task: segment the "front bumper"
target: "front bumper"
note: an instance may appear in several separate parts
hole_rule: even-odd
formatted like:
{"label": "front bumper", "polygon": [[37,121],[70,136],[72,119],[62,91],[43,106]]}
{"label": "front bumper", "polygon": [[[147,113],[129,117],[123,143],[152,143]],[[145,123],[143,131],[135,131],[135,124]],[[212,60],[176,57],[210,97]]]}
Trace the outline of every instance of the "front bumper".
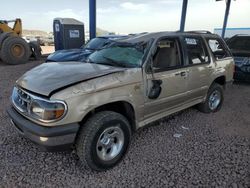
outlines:
{"label": "front bumper", "polygon": [[53,127],[45,127],[35,123],[27,119],[20,114],[12,107],[11,107],[7,109],[7,111],[13,124],[21,135],[29,139],[33,142],[39,145],[43,150],[50,151],[58,151],[67,150],[71,149],[75,141],[76,136],[79,129],[79,124],[75,123]]}

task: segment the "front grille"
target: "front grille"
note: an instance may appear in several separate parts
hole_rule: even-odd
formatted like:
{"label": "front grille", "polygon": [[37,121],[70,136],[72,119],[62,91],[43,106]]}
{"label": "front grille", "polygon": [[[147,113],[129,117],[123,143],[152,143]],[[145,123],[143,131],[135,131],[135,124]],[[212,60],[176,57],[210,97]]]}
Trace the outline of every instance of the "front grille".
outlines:
{"label": "front grille", "polygon": [[16,108],[22,112],[28,112],[30,108],[32,98],[31,97],[28,93],[19,88],[16,88],[16,86],[13,90],[12,96],[12,100]]}

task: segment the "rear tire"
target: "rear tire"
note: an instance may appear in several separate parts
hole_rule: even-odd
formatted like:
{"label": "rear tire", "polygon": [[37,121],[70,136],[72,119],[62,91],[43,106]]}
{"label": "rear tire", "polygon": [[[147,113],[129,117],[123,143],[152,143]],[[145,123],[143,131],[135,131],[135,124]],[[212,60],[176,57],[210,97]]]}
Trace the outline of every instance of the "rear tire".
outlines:
{"label": "rear tire", "polygon": [[216,83],[213,83],[210,87],[207,94],[206,99],[204,102],[199,104],[197,109],[204,113],[207,113],[216,112],[220,110],[224,100],[223,91],[223,87],[220,85]]}
{"label": "rear tire", "polygon": [[41,59],[42,55],[41,51],[42,51],[39,43],[35,41],[34,42],[30,42],[29,45],[31,49],[32,56],[33,56],[35,60],[37,60]]}
{"label": "rear tire", "polygon": [[26,63],[28,61],[31,54],[30,48],[26,41],[23,39],[19,37],[13,36],[9,36],[9,37],[5,39],[1,47],[0,55],[3,62],[13,65]]}
{"label": "rear tire", "polygon": [[131,129],[128,120],[122,115],[118,113],[110,111],[104,111],[96,114],[91,117],[83,126],[79,133],[76,143],[76,148],[80,161],[81,167],[88,167],[92,169],[92,170],[101,171],[109,169],[113,167],[120,162],[123,157],[128,149],[131,137]]}

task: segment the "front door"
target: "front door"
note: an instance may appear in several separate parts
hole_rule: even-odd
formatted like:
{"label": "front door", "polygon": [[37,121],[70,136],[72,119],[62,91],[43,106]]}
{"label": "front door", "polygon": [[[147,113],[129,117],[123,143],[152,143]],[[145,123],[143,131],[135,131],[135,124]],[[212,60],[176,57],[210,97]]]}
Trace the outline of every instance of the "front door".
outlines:
{"label": "front door", "polygon": [[[180,46],[179,38],[165,38],[157,42],[157,48],[156,52],[153,57],[153,67],[150,69],[154,72],[150,71],[146,74],[145,79],[146,90],[145,93],[145,108],[144,115],[145,119],[151,118],[151,117],[171,110],[185,103],[186,97],[186,91],[188,74],[187,69],[183,67],[183,61],[182,54]],[[152,89],[154,89],[154,82],[161,83],[161,90],[158,96],[153,99],[149,97]]]}

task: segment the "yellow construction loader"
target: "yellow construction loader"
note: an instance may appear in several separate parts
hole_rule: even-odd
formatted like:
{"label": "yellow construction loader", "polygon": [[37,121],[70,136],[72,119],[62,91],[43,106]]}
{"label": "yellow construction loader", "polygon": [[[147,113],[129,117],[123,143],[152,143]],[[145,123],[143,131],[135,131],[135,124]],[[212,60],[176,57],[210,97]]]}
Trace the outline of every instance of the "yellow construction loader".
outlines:
{"label": "yellow construction loader", "polygon": [[[38,42],[26,42],[22,37],[22,23],[21,19],[16,19],[14,20],[0,20],[0,59],[4,62],[8,64],[12,64],[14,65],[19,64],[26,63],[32,55],[35,59],[37,59],[41,57],[41,50],[40,46]],[[9,23],[14,23],[12,28],[9,25]]]}

